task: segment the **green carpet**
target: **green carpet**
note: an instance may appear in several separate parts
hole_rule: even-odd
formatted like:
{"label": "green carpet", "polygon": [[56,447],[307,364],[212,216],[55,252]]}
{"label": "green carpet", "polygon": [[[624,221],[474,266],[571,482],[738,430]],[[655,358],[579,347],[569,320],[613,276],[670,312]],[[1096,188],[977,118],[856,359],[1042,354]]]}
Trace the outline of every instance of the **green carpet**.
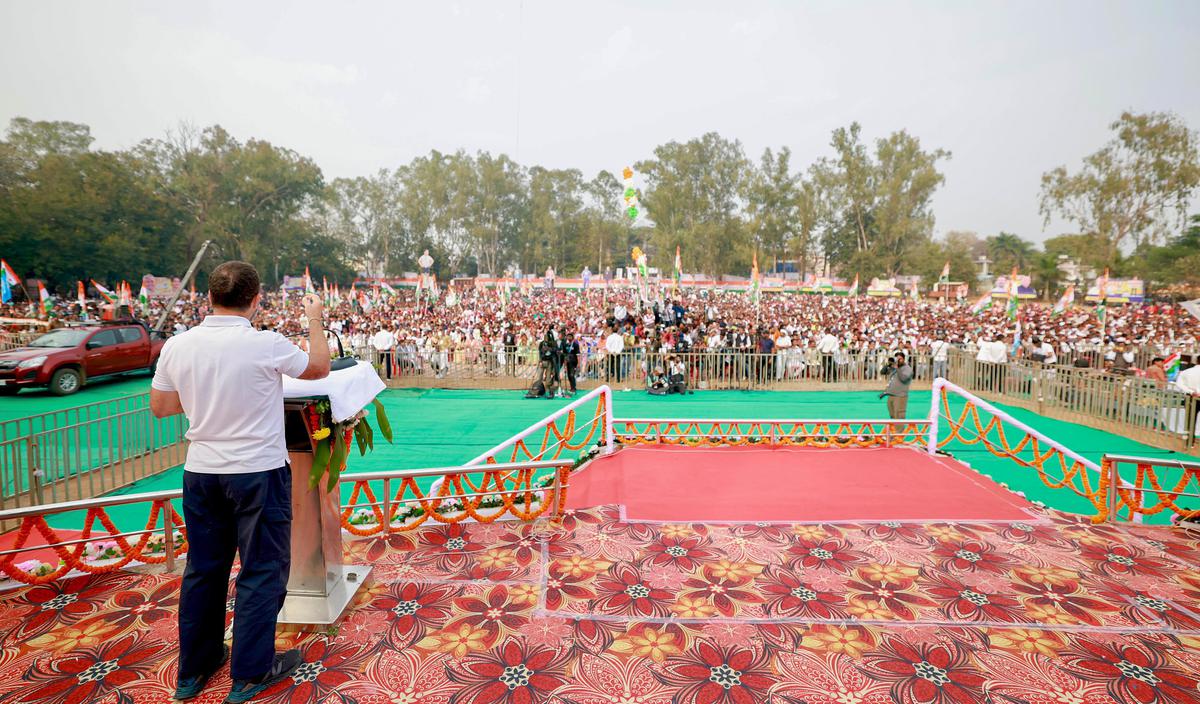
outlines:
{"label": "green carpet", "polygon": [[[360,458],[354,451],[349,472],[458,465],[470,459],[567,404],[567,400],[526,400],[513,391],[425,390],[387,390],[382,396],[395,433],[395,445],[378,442],[374,452]],[[614,404],[616,417],[810,419],[872,419],[886,417],[885,405],[874,392],[764,392],[708,391],[686,396],[652,397],[640,392],[616,392]],[[997,458],[979,445],[965,446],[956,442],[947,449],[964,462],[1034,499],[1067,511],[1092,514],[1089,502],[1065,490],[1051,490],[1033,472],[1006,459]],[[1001,406],[1004,410],[1097,463],[1105,452],[1157,456],[1172,454],[1105,432],[1070,423],[1040,417],[1032,412]],[[179,488],[182,469],[178,468],[123,489],[122,494]],[[145,520],[145,508],[114,509],[118,524],[125,528]],[[909,417],[924,417],[929,409],[930,392],[913,392],[909,405]],[[62,515],[52,523],[62,527],[78,526],[79,516]]]}
{"label": "green carpet", "polygon": [[91,382],[78,392],[69,396],[56,396],[44,389],[25,389],[15,396],[0,396],[0,423],[35,415],[146,392],[149,390],[149,375],[144,373],[125,377],[102,378]]}

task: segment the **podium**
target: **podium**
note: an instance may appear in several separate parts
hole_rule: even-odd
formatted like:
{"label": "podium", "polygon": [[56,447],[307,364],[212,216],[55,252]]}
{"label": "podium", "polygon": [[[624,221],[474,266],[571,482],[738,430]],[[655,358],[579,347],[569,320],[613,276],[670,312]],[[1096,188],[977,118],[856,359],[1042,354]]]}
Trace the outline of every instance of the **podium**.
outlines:
{"label": "podium", "polygon": [[286,598],[278,617],[278,623],[301,627],[322,627],[335,623],[371,572],[370,565],[344,565],[340,515],[340,487],[326,492],[324,480],[318,487],[310,489],[309,480],[314,454],[314,445],[305,418],[308,408],[327,397],[314,396],[285,400],[285,432],[292,475],[291,565]]}

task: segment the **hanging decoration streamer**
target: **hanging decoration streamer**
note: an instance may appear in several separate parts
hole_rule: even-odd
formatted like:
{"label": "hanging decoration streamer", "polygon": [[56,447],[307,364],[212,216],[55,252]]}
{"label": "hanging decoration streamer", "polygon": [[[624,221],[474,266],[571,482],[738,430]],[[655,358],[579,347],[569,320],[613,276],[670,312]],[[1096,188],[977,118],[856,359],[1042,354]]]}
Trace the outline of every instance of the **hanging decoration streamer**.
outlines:
{"label": "hanging decoration streamer", "polygon": [[640,203],[638,197],[637,191],[633,185],[633,170],[629,167],[625,167],[623,171],[624,190],[623,195],[626,206],[626,215],[632,221],[636,221],[640,213],[639,208]]}

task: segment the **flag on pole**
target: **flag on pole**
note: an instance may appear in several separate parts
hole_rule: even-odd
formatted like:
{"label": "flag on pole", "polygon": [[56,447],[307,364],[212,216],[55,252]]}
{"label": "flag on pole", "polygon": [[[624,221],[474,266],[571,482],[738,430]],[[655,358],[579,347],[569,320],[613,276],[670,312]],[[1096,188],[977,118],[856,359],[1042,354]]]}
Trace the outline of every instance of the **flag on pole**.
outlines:
{"label": "flag on pole", "polygon": [[969,311],[973,314],[978,315],[991,306],[991,292],[986,292],[970,307]]}
{"label": "flag on pole", "polygon": [[105,301],[111,304],[116,302],[117,298],[116,294],[112,291],[103,286],[93,279],[90,280],[92,285],[98,292]]}
{"label": "flag on pole", "polygon": [[8,277],[5,275],[0,275],[0,303],[7,304],[12,303],[12,292]]}
{"label": "flag on pole", "polygon": [[10,287],[20,283],[20,279],[13,268],[9,264],[6,260],[0,258],[0,271],[2,271],[4,277]]}
{"label": "flag on pole", "polygon": [[398,292],[385,281],[381,281],[380,284],[381,289],[390,297],[395,297]]}
{"label": "flag on pole", "polygon": [[132,306],[132,299],[131,290],[128,283],[123,281],[119,287],[119,305],[126,306]]}
{"label": "flag on pole", "polygon": [[1068,286],[1064,293],[1055,304],[1052,310],[1052,316],[1057,316],[1061,314],[1074,303],[1075,291],[1075,287],[1073,284]]}
{"label": "flag on pole", "polygon": [[308,293],[315,293],[315,288],[313,284],[309,269],[309,268],[306,264],[304,276],[305,292]]}
{"label": "flag on pole", "polygon": [[1180,371],[1181,363],[1181,357],[1179,353],[1172,353],[1164,359],[1164,368],[1168,380],[1174,381]]}
{"label": "flag on pole", "polygon": [[148,290],[144,283],[143,284],[140,289],[138,299],[143,311],[143,316],[148,316],[150,311],[149,291]]}
{"label": "flag on pole", "polygon": [[1106,269],[1103,277],[1098,280],[1098,296],[1097,317],[1101,324],[1102,332],[1102,337],[1104,333],[1106,325],[1106,297],[1107,285],[1109,277],[1109,270]]}
{"label": "flag on pole", "polygon": [[82,281],[77,281],[77,299],[82,311],[86,310],[86,299],[85,286]]}
{"label": "flag on pole", "polygon": [[50,295],[44,285],[40,280],[38,284],[39,297],[43,310],[48,313],[53,309],[53,302]]}
{"label": "flag on pole", "polygon": [[858,295],[859,289],[859,276],[857,273],[854,280],[847,292],[847,297],[854,297]]}
{"label": "flag on pole", "polygon": [[939,285],[949,284],[950,270],[950,264],[948,260],[944,266],[939,277],[938,282]]}
{"label": "flag on pole", "polygon": [[752,300],[757,305],[760,300],[760,290],[759,271],[757,261],[757,253],[754,251],[752,263],[750,289]]}
{"label": "flag on pole", "polygon": [[1019,298],[1018,272],[1016,267],[1014,267],[1008,283],[1007,316],[1011,319],[1016,319],[1018,310]]}
{"label": "flag on pole", "polygon": [[680,248],[677,244],[674,263],[673,288],[677,290],[681,284],[682,270]]}

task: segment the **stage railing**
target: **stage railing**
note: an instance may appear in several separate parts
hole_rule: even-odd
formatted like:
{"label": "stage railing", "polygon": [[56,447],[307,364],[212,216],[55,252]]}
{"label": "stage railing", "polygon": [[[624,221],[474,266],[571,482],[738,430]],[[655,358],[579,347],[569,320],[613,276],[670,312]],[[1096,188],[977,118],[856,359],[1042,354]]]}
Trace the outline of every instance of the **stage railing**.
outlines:
{"label": "stage railing", "polygon": [[606,452],[611,451],[613,444],[612,392],[606,384],[597,388],[467,462],[467,466],[505,462],[556,460],[565,456],[576,459],[587,453],[594,444],[598,444]]}
{"label": "stage railing", "polygon": [[[1099,465],[992,405],[985,400],[945,379],[937,379],[933,386],[926,449],[931,455],[957,441],[968,447],[978,445],[994,456],[1007,459],[1023,467],[1033,469],[1041,483],[1052,489],[1065,489],[1086,500],[1093,514],[1093,520],[1098,522],[1105,511],[1106,495],[1104,474]],[[960,410],[951,409],[951,395],[963,402]]]}
{"label": "stage railing", "polygon": [[955,350],[950,355],[948,379],[961,387],[984,397],[1025,408],[1046,416],[1112,431],[1132,439],[1168,449],[1194,451],[1198,449],[1196,419],[1198,398],[1147,378],[1104,372],[1098,369],[1048,365],[1026,360],[1011,360],[1005,363],[980,362],[965,352]]}
{"label": "stage railing", "polygon": [[[112,572],[134,563],[163,564],[168,571],[173,570],[178,556],[186,552],[187,546],[183,520],[171,502],[182,496],[180,489],[73,501],[0,511],[0,525],[20,521],[17,533],[10,547],[0,551],[0,576],[25,584],[45,584],[75,571],[88,574]],[[123,531],[117,527],[106,509],[132,505],[146,505],[148,516],[143,528]],[[81,527],[78,537],[65,538],[49,525],[47,517],[81,513],[78,523]],[[35,561],[17,562],[17,556],[32,552],[51,552],[59,558],[58,564]],[[30,538],[36,535],[44,540],[40,543],[30,543]],[[98,522],[105,532],[97,534],[95,528]]]}
{"label": "stage railing", "polygon": [[816,447],[887,447],[924,445],[930,424],[923,420],[763,420],[715,419],[614,419],[614,430],[617,441],[625,445],[660,444],[703,446],[762,444],[785,446]]}
{"label": "stage railing", "polygon": [[[1101,464],[1102,488],[1104,492],[1104,506],[1098,518],[1109,521],[1130,520],[1136,521],[1170,510],[1176,514],[1193,515],[1200,513],[1200,501],[1186,507],[1179,504],[1179,498],[1200,499],[1200,462],[1160,458],[1105,454]],[[1132,482],[1121,479],[1121,466],[1133,466],[1136,472]],[[1167,474],[1177,474],[1169,480]]]}
{"label": "stage railing", "polygon": [[[168,571],[175,569],[176,559],[187,551],[186,526],[174,503],[182,498],[182,489],[73,501],[0,511],[0,522],[20,524],[11,546],[0,551],[0,577],[26,584],[44,584],[74,572],[93,574],[109,572],[134,564],[163,564]],[[509,516],[521,522],[560,516],[566,504],[572,459],[419,469],[341,475],[340,485],[350,487],[348,502],[340,504],[342,529],[355,536],[412,530],[431,519],[439,523],[490,522]],[[149,518],[136,529],[122,530],[108,509],[133,506],[146,507]],[[78,536],[63,535],[46,520],[55,517],[71,518],[70,523],[81,526]],[[59,558],[57,564],[36,560],[18,560],[20,554],[49,553]],[[440,488],[421,490],[421,479],[439,477]]]}
{"label": "stage railing", "polygon": [[[371,472],[342,476],[341,483],[352,484],[350,499],[342,507],[342,527],[354,535],[365,536],[411,530],[430,520],[441,523],[457,523],[467,520],[489,523],[508,515],[522,521],[533,521],[549,513],[551,517],[561,516],[566,504],[570,470],[575,461],[568,459],[546,461],[488,464],[484,472],[478,467],[424,469],[395,472]],[[419,479],[438,476],[438,481],[428,490],[421,490]]]}

